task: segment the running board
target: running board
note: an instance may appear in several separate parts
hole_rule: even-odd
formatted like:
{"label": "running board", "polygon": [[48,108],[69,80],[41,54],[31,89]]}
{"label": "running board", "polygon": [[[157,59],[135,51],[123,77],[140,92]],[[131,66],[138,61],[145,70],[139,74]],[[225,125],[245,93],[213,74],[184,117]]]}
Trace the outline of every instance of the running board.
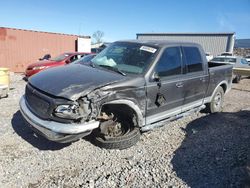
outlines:
{"label": "running board", "polygon": [[161,127],[168,123],[173,121],[187,116],[191,114],[196,113],[206,108],[206,107],[207,106],[204,105],[200,106],[200,107],[189,110],[168,118],[154,123],[152,124],[146,125],[140,129],[142,130],[140,131],[144,132],[152,130],[156,128]]}

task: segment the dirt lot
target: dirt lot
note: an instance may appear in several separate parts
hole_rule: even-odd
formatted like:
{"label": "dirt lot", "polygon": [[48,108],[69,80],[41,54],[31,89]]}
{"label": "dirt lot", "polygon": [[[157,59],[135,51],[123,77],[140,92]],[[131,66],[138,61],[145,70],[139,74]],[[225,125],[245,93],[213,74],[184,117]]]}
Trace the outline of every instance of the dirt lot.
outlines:
{"label": "dirt lot", "polygon": [[20,75],[11,76],[12,81],[10,93],[8,98],[0,99],[0,187],[241,187],[249,183],[250,153],[250,79],[243,79],[240,84],[234,84],[232,90],[225,96],[224,112],[213,115],[200,113],[173,122],[161,128],[142,134],[140,142],[133,147],[126,150],[105,150],[92,145],[88,138],[80,140],[71,144],[57,144],[35,135],[27,126],[21,116],[18,105],[19,99],[24,92],[25,83]]}

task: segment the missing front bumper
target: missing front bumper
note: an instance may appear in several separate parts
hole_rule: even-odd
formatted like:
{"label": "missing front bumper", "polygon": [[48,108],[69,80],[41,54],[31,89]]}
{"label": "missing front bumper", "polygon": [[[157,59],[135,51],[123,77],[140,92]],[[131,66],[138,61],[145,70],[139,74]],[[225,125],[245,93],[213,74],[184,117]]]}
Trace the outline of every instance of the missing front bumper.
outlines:
{"label": "missing front bumper", "polygon": [[54,141],[62,143],[70,142],[74,141],[91,133],[93,129],[95,129],[99,127],[99,121],[91,121],[81,124],[71,124],[61,123],[53,121],[45,120],[39,118],[30,111],[26,103],[25,97],[23,95],[20,101],[20,110],[23,116],[32,128],[34,130],[48,139],[52,141]]}

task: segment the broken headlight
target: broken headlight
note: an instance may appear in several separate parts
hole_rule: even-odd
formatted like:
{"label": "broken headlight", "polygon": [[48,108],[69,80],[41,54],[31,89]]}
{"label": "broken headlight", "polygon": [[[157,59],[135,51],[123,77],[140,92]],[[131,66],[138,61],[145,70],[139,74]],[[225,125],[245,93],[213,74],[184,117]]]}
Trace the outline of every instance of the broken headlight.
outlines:
{"label": "broken headlight", "polygon": [[64,104],[66,105],[61,105],[57,106],[57,107],[54,112],[54,115],[61,118],[68,119],[78,119],[80,116],[79,110],[79,106],[75,104]]}

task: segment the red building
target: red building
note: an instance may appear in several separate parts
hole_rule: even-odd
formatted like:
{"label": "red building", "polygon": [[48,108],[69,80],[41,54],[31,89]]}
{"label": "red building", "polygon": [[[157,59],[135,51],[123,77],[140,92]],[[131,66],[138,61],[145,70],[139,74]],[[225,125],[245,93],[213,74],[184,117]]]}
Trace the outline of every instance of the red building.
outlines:
{"label": "red building", "polygon": [[[46,54],[51,54],[52,57],[60,54],[66,52],[73,52],[78,51],[79,46],[78,41],[79,37],[83,42],[85,39],[85,48],[80,49],[86,49],[86,52],[90,51],[90,40],[91,40],[89,36],[84,37],[82,36],[65,34],[45,32],[18,29],[10,28],[0,27],[0,67],[6,67],[10,69],[10,71],[17,72],[24,72],[27,65],[35,62]],[[89,51],[88,49],[89,44]]]}

